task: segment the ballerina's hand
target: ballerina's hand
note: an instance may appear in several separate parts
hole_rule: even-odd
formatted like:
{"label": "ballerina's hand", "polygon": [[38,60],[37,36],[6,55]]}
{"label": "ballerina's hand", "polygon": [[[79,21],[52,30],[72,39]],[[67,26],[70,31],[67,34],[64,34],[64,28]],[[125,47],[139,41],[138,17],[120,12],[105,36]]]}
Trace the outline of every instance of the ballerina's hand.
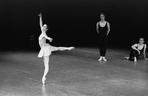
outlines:
{"label": "ballerina's hand", "polygon": [[39,17],[43,17],[42,16],[41,12],[40,14],[38,14]]}
{"label": "ballerina's hand", "polygon": [[143,58],[146,60],[148,60],[147,58]]}
{"label": "ballerina's hand", "polygon": [[51,42],[54,40],[52,38],[48,40]]}

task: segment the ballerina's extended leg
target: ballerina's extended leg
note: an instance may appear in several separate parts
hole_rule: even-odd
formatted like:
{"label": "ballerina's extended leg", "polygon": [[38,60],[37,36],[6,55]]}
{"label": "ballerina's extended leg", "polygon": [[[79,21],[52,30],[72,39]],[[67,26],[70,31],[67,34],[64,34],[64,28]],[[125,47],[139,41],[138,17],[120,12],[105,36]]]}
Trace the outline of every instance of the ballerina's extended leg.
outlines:
{"label": "ballerina's extended leg", "polygon": [[74,47],[58,47],[58,49],[59,51],[70,50],[74,49]]}

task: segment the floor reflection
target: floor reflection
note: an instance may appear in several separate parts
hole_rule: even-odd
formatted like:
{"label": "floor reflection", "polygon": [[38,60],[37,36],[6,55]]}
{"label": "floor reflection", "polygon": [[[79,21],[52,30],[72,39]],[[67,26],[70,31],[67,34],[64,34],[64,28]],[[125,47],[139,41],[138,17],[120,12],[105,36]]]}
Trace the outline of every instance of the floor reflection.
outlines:
{"label": "floor reflection", "polygon": [[45,85],[42,85],[42,92],[43,96],[48,96],[48,94],[47,94]]}
{"label": "floor reflection", "polygon": [[134,68],[136,68],[137,62],[134,62]]}
{"label": "floor reflection", "polygon": [[99,61],[100,65],[106,64],[106,61]]}

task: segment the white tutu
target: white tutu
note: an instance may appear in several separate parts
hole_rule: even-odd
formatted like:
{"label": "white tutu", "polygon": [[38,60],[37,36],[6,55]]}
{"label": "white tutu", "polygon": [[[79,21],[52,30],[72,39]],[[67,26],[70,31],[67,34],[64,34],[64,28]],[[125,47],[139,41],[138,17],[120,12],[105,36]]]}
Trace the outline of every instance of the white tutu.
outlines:
{"label": "white tutu", "polygon": [[52,45],[47,44],[47,45],[41,48],[39,53],[38,56],[40,58],[44,57],[42,56],[47,56],[51,55],[52,51],[54,51],[58,50],[58,47],[50,46]]}

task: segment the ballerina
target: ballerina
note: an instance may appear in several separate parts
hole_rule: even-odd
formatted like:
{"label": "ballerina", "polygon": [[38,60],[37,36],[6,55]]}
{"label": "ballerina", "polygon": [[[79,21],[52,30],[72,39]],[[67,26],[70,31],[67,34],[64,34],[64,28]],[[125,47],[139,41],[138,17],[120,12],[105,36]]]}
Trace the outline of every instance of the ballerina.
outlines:
{"label": "ballerina", "polygon": [[71,50],[75,48],[73,47],[59,47],[51,46],[50,44],[46,43],[46,39],[50,41],[51,43],[53,39],[47,36],[46,33],[48,29],[46,24],[43,25],[42,16],[41,12],[38,16],[39,16],[40,27],[41,29],[41,33],[38,39],[39,40],[39,44],[40,48],[41,48],[39,53],[38,56],[40,58],[44,57],[43,58],[44,66],[45,66],[44,73],[42,79],[42,83],[45,84],[46,76],[49,70],[49,57],[53,51],[58,51]]}

